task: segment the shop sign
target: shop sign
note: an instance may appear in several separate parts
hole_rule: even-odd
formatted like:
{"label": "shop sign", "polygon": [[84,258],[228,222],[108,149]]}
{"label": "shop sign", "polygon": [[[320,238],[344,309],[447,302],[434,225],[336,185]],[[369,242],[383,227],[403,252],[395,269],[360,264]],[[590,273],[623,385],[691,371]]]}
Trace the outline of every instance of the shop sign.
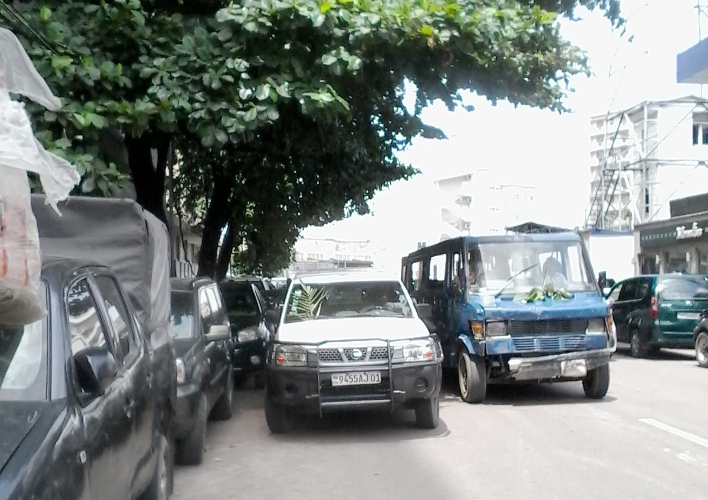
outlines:
{"label": "shop sign", "polygon": [[676,239],[679,240],[687,239],[700,238],[704,233],[704,229],[698,226],[695,221],[689,229],[684,226],[680,226],[676,227]]}

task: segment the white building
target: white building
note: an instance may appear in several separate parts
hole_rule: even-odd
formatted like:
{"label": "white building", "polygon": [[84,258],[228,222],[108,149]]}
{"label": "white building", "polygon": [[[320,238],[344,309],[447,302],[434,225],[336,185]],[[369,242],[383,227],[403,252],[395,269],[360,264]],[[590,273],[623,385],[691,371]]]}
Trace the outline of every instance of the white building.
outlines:
{"label": "white building", "polygon": [[375,243],[371,240],[357,241],[348,241],[329,238],[300,238],[294,246],[294,260],[290,267],[290,272],[307,271],[321,269],[332,269],[352,267],[373,267],[374,260],[379,250]]}
{"label": "white building", "polygon": [[517,184],[503,179],[492,169],[479,169],[472,172],[438,180],[435,183],[438,189],[441,219],[443,223],[441,240],[461,235],[476,235],[505,234],[505,227],[534,219],[536,191],[535,187]]}
{"label": "white building", "polygon": [[590,205],[587,211],[586,227],[600,229],[632,230],[634,225],[669,218],[669,200],[697,194],[703,191],[708,180],[708,169],[704,162],[708,161],[708,100],[693,96],[663,101],[646,101],[626,110],[591,117]]}

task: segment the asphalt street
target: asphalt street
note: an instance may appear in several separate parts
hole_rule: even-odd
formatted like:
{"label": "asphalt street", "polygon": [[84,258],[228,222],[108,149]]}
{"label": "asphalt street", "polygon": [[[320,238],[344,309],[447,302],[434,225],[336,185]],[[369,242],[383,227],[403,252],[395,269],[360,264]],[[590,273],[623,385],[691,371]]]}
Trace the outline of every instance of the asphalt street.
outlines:
{"label": "asphalt street", "polygon": [[460,500],[500,498],[540,499],[705,500],[708,496],[708,370],[699,368],[688,352],[662,352],[654,359],[633,359],[620,350],[611,360],[611,384],[608,396],[600,402],[586,399],[580,383],[490,388],[484,405],[467,405],[454,394],[454,384],[448,382],[442,398],[440,427],[430,432],[416,429],[412,411],[399,414],[347,414],[303,420],[294,433],[275,437],[268,432],[263,413],[263,393],[252,389],[241,389],[235,396],[233,420],[210,423],[204,464],[194,467],[177,467],[174,498],[355,500],[431,499]]}

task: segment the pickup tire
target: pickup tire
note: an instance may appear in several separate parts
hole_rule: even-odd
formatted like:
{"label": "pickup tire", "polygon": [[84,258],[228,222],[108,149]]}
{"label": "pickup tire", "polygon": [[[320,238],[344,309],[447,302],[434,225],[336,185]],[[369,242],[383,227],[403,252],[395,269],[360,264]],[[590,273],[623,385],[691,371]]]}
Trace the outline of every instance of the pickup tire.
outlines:
{"label": "pickup tire", "polygon": [[703,331],[697,336],[695,346],[696,354],[696,358],[699,365],[704,368],[708,368],[708,332]]}
{"label": "pickup tire", "polygon": [[603,399],[608,392],[610,380],[610,369],[609,364],[605,364],[589,371],[586,377],[582,382],[584,391],[587,397],[593,399]]}
{"label": "pickup tire", "polygon": [[276,403],[266,394],[265,401],[265,414],[266,422],[271,433],[276,434],[286,434],[293,430],[293,422],[289,411],[287,407]]}
{"label": "pickup tire", "polygon": [[415,408],[416,423],[419,428],[424,429],[434,429],[438,427],[439,423],[439,396],[434,397],[417,401]]}
{"label": "pickup tire", "polygon": [[461,397],[464,401],[471,404],[480,403],[485,399],[487,382],[485,361],[476,356],[471,357],[467,350],[463,348],[460,352],[458,358],[458,378]]}
{"label": "pickup tire", "polygon": [[231,367],[228,371],[226,379],[226,384],[224,392],[214,406],[211,413],[212,419],[221,421],[230,420],[233,414],[232,410],[234,387],[234,379]]}
{"label": "pickup tire", "polygon": [[634,329],[630,336],[630,352],[632,357],[639,358],[646,358],[648,355],[650,350],[645,340],[642,338],[638,329]]}
{"label": "pickup tire", "polygon": [[202,393],[199,400],[194,423],[187,436],[183,439],[177,442],[177,462],[182,465],[200,465],[203,461],[204,451],[204,447],[206,439],[207,417],[207,400],[206,395]]}

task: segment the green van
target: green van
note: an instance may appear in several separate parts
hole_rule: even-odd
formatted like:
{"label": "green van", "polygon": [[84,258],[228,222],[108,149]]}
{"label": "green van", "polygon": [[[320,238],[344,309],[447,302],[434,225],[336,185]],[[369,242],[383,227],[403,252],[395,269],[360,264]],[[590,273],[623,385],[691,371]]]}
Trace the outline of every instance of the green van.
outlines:
{"label": "green van", "polygon": [[632,357],[643,357],[662,348],[681,348],[692,349],[694,345],[694,330],[704,309],[708,308],[708,275],[676,274],[642,275],[627,279],[615,284],[606,296],[612,310],[618,341],[630,343]]}

